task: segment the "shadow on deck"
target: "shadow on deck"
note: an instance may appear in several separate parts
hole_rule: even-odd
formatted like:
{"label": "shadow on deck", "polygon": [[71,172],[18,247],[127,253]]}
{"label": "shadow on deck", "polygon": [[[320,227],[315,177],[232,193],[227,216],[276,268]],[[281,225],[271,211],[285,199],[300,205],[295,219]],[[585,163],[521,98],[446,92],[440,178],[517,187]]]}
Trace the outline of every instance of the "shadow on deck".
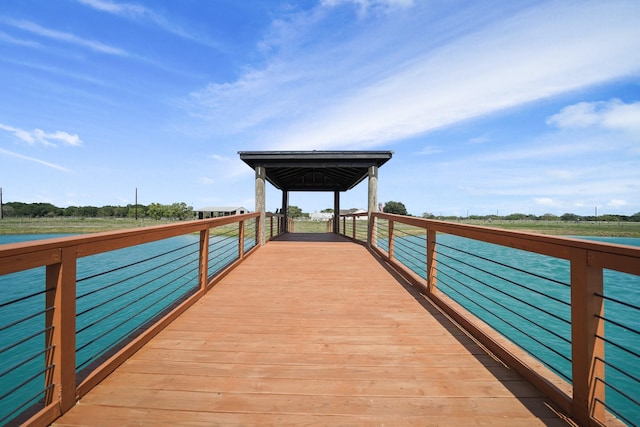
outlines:
{"label": "shadow on deck", "polygon": [[536,389],[481,348],[426,299],[362,247],[332,233],[313,235],[291,232],[261,248],[79,402],[76,406],[54,424],[60,426],[134,424],[237,424],[241,425],[286,424],[498,425],[519,426],[569,424]]}

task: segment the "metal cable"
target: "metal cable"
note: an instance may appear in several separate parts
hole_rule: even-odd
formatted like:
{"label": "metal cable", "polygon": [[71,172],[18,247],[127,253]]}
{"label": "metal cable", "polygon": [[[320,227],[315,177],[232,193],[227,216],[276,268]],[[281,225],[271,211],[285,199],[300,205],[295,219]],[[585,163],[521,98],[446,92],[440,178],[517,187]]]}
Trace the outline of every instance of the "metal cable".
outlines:
{"label": "metal cable", "polygon": [[[536,338],[492,312],[487,310],[475,301],[445,282],[444,284],[462,297],[478,307],[483,311],[493,316],[498,320],[518,331],[543,347],[556,354],[567,361],[571,362],[570,358]],[[477,291],[444,272],[439,271],[437,272],[444,275],[466,288],[480,296],[488,299],[498,305],[500,304],[485,297]],[[560,371],[550,365],[550,367],[560,375],[564,377],[570,382],[570,378]],[[560,338],[566,341],[566,338],[558,336]],[[517,316],[522,317],[518,314],[514,312]],[[442,280],[440,280],[441,284]],[[529,320],[525,318],[525,320]]]}
{"label": "metal cable", "polygon": [[[544,297],[552,300],[562,304],[565,306],[570,307],[570,303],[567,302],[560,299],[544,293],[540,291],[521,284],[512,280],[498,275],[492,272],[453,257],[452,256],[442,252],[438,252],[437,251],[438,255],[444,256],[462,264],[466,265],[472,268],[483,272],[501,280],[503,280],[509,283],[537,294]],[[547,313],[567,323],[570,323],[570,321],[557,316],[552,313],[547,312]],[[544,277],[533,274],[530,274],[536,277],[546,280]],[[496,262],[496,264],[509,268],[508,264],[507,266]],[[518,271],[525,273],[528,273],[524,271],[514,268],[512,269]],[[549,281],[554,282],[550,278]]]}
{"label": "metal cable", "polygon": [[[78,371],[79,370],[97,357],[116,343],[122,340],[122,337],[128,335],[145,322],[142,322],[133,326],[114,340],[111,341],[110,345],[104,347],[104,348],[101,352],[90,357],[84,362],[77,366]],[[148,305],[134,314],[137,316],[151,308],[157,306],[158,301],[166,300],[167,297],[181,290],[186,286],[190,284],[193,278],[189,279],[180,286],[175,288],[170,292],[153,301]],[[108,330],[103,332],[100,336],[96,337],[76,350],[77,353],[112,332],[132,319],[133,316],[124,320]],[[172,283],[192,272],[197,271],[196,267],[169,283]],[[143,296],[137,301],[139,301],[156,292],[162,288],[158,288]],[[165,305],[163,309],[179,299],[178,297]]]}
{"label": "metal cable", "polygon": [[[158,278],[156,277],[148,281],[123,293],[118,294],[109,299],[101,301],[97,304],[82,311],[77,313],[76,317],[80,317],[102,306],[128,294],[146,284],[150,283]],[[87,293],[82,296],[85,296],[110,288],[146,274],[154,271],[158,269],[159,265],[155,265],[148,269],[103,287]],[[171,261],[171,263],[190,256],[198,252],[198,250],[195,250]],[[162,274],[168,274],[174,271],[170,271]]]}
{"label": "metal cable", "polygon": [[[12,327],[29,320],[33,318],[47,313],[53,310],[55,308],[53,307],[48,307],[41,311],[35,313],[23,318],[17,320],[4,326],[0,327],[0,332],[1,332]],[[1,350],[0,353],[2,352]]]}
{"label": "metal cable", "polygon": [[507,264],[501,263],[492,259],[488,258],[453,247],[438,242],[437,244],[444,247],[463,253],[467,255],[487,261],[491,263],[499,265],[529,275],[567,287],[571,288],[571,285],[567,283],[551,278],[547,277],[512,266]]}
{"label": "metal cable", "polygon": [[[188,263],[180,265],[172,270],[167,272],[162,273],[162,275],[150,278],[150,279],[130,289],[125,292],[103,302],[99,305],[91,308],[92,310],[98,307],[103,307],[104,305],[131,293],[148,285],[156,281],[161,277],[167,276],[191,264],[194,261],[189,261]],[[97,319],[93,322],[76,331],[77,335],[78,334],[116,314],[140,300],[146,295],[145,295],[113,311],[99,319]],[[161,287],[157,287],[156,290],[162,289]],[[82,314],[83,314],[90,310],[85,310]]]}

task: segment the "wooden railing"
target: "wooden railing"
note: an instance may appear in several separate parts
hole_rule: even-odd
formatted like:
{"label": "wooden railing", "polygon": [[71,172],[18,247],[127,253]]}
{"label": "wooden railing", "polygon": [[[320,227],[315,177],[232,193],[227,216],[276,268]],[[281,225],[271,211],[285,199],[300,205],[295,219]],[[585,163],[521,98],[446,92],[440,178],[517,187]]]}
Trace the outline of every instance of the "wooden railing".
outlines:
{"label": "wooden railing", "polygon": [[[31,339],[19,337],[8,344],[0,339],[0,357],[6,361],[0,369],[0,375],[13,364],[18,368],[35,361],[43,365],[32,377],[11,379],[12,389],[0,391],[0,395],[8,399],[17,392],[18,385],[34,381],[44,383],[31,401],[14,403],[0,402],[3,412],[0,424],[22,422],[32,425],[47,425],[74,406],[78,400],[168,324],[207,292],[211,287],[258,247],[258,213],[250,213],[226,217],[120,231],[84,235],[4,245],[0,246],[0,291],[4,297],[0,301],[0,338],[11,329],[35,320],[44,324],[35,341],[41,340],[33,355],[23,361],[11,354],[11,349]],[[187,238],[194,249],[182,249],[186,254],[175,270],[185,269],[186,273],[157,273],[163,277],[173,275],[186,283],[185,291],[181,291],[175,301],[167,303],[167,307],[133,333],[128,333],[128,339],[117,343],[105,354],[96,354],[96,361],[79,372],[77,332],[78,259],[179,237]],[[43,269],[44,275],[35,286],[39,289],[29,291],[11,300],[6,297],[8,290],[27,286],[23,283],[12,283],[11,279],[15,273]],[[37,305],[43,305],[32,314],[22,313],[22,317],[5,325],[2,310],[15,312],[21,310],[20,302],[30,298],[35,299]],[[282,229],[273,225],[273,216],[266,224],[268,238],[276,236]],[[154,284],[145,295],[156,292],[166,284]],[[154,299],[165,304],[167,296]],[[127,259],[128,267],[138,262]],[[125,280],[119,280],[107,286],[112,286]]]}
{"label": "wooden railing", "polygon": [[[373,212],[366,239],[356,232],[355,217],[343,219],[342,234],[368,244],[378,254],[417,286],[443,310],[491,351],[535,385],[581,425],[605,425],[622,421],[633,426],[640,421],[640,354],[640,248],[574,239],[451,223]],[[536,350],[527,352],[490,326],[491,322],[480,318],[506,316],[486,306],[497,307],[515,319],[506,329],[530,342],[561,361],[557,365],[547,361],[541,364]],[[632,285],[628,295],[616,295],[612,289],[618,285],[605,280],[611,273],[629,275]],[[560,309],[543,310],[534,301],[549,298],[551,305]],[[613,352],[623,353],[630,364],[621,365]],[[527,280],[543,284],[533,288],[526,284]],[[559,271],[566,267],[566,273],[552,273],[557,263]],[[486,245],[487,253],[481,254],[478,245]],[[614,338],[613,329],[619,330],[622,338]],[[501,324],[506,321],[499,317],[493,324]],[[521,296],[510,295],[517,288]],[[561,351],[566,339],[566,355]],[[522,315],[537,310],[540,314]],[[613,403],[614,394],[621,402]],[[498,294],[492,302],[490,293]]]}

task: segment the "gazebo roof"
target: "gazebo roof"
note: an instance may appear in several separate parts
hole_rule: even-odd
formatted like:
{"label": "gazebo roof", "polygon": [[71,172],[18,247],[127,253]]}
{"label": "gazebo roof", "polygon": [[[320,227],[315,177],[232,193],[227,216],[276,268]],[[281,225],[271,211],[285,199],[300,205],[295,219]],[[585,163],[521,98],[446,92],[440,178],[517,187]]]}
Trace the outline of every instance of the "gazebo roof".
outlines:
{"label": "gazebo roof", "polygon": [[265,168],[266,179],[275,187],[284,191],[345,191],[350,190],[368,176],[369,167],[374,166],[380,167],[392,157],[393,151],[239,151],[240,159],[254,169],[259,166]]}

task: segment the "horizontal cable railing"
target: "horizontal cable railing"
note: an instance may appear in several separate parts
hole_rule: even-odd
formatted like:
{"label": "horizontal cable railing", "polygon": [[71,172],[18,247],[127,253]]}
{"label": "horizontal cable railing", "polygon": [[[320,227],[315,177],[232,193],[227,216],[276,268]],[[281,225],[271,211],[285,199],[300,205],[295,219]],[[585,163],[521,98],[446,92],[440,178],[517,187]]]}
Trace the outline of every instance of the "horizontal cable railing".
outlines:
{"label": "horizontal cable railing", "polygon": [[[94,274],[77,279],[76,352],[77,371],[80,371],[109,351],[113,351],[117,344],[123,344],[135,337],[144,325],[173,304],[195,293],[198,289],[199,241],[196,236],[184,236],[124,249],[81,259],[78,266],[79,273],[85,268]],[[116,262],[119,259],[137,260],[127,265],[118,267],[102,272],[94,273],[95,267]]]}
{"label": "horizontal cable railing", "polygon": [[597,335],[598,339],[604,341],[606,357],[597,359],[605,366],[606,376],[598,377],[597,381],[605,386],[606,392],[606,399],[599,402],[628,425],[640,425],[640,281],[638,277],[609,270],[604,270],[604,292],[595,294],[596,298],[602,299],[604,306],[604,315],[596,315],[604,323],[604,333]]}
{"label": "horizontal cable railing", "polygon": [[252,213],[162,226],[3,245],[0,251],[0,425],[27,422],[48,424],[72,407],[76,401],[178,315],[199,298],[258,244],[258,214]]}
{"label": "horizontal cable railing", "polygon": [[[357,214],[353,214],[341,215],[339,218],[339,233],[356,241],[363,242],[367,242],[368,238],[368,213],[359,213]],[[329,220],[327,227],[327,232],[333,231],[333,220]]]}
{"label": "horizontal cable railing", "polygon": [[[457,224],[378,213],[373,213],[374,223],[370,225],[372,248],[403,272],[446,312],[486,346],[531,381],[582,424],[603,423],[616,419],[630,425],[640,425],[640,248]],[[536,361],[544,363],[544,370]]]}
{"label": "horizontal cable railing", "polygon": [[[499,248],[488,247],[487,252],[492,253],[493,257],[479,255],[477,247],[474,251],[465,250],[452,246],[471,247],[473,242],[454,236],[442,236],[436,246],[438,289],[455,300],[472,313],[518,345],[566,380],[571,382],[571,351],[570,284],[533,272],[537,260],[529,259],[527,269],[512,266],[497,259],[516,259],[522,265],[527,257],[535,258],[543,255],[520,253],[516,249],[504,248],[501,255]],[[441,240],[455,240],[448,245]],[[548,265],[541,258],[538,265]]]}
{"label": "horizontal cable railing", "polygon": [[[31,277],[42,273],[42,269],[38,268],[22,273],[16,273],[0,278],[0,288],[5,297],[0,304],[0,385],[0,426],[4,424],[32,405],[45,398],[51,387],[45,385],[43,379],[53,367],[51,362],[47,360],[47,354],[55,349],[46,341],[53,328],[45,326],[45,318],[54,308],[45,304],[47,289],[41,291],[31,292]],[[28,285],[20,287],[8,285],[14,281]]]}

